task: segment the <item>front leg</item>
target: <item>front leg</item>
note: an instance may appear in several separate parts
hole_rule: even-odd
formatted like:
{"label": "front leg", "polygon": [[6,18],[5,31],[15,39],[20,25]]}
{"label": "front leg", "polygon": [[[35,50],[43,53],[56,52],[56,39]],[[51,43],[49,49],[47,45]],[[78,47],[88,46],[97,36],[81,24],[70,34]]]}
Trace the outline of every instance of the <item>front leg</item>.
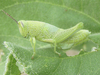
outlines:
{"label": "front leg", "polygon": [[56,51],[56,45],[57,47],[56,43],[57,44],[55,40],[51,39],[42,39],[43,42],[53,43],[54,45],[54,52],[60,56],[62,55],[60,53]]}
{"label": "front leg", "polygon": [[35,46],[36,42],[35,37],[30,37],[31,47],[32,45],[33,51],[32,60],[34,57],[36,52],[35,51]]}

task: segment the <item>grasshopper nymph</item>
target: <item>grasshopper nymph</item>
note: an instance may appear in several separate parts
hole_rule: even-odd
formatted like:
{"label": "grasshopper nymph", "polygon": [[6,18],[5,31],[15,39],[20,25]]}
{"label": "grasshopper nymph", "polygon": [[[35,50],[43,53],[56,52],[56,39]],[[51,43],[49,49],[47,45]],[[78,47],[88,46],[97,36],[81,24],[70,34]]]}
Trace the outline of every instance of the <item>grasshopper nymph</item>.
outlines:
{"label": "grasshopper nymph", "polygon": [[87,30],[79,30],[83,28],[83,23],[81,22],[76,25],[75,26],[68,29],[62,29],[50,24],[44,22],[36,21],[26,20],[22,20],[18,21],[18,22],[7,13],[4,11],[3,12],[13,19],[18,25],[20,33],[23,37],[29,38],[32,46],[33,48],[33,53],[32,58],[34,57],[36,52],[35,51],[36,40],[38,40],[44,42],[50,43],[54,45],[54,52],[60,56],[60,53],[56,51],[56,47],[59,45],[61,44],[59,43],[69,43],[67,44],[71,43],[75,45],[75,44],[80,43],[82,43],[79,41],[82,41],[86,39],[87,39],[87,38],[90,34],[91,33]]}

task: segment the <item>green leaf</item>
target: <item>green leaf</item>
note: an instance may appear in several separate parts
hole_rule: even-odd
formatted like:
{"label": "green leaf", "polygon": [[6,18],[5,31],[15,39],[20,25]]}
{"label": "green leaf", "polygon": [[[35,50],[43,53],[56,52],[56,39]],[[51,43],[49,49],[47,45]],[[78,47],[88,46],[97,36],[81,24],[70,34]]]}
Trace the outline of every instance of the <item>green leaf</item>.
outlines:
{"label": "green leaf", "polygon": [[[14,18],[18,21],[19,20],[36,20],[46,22],[59,27],[62,28],[68,28],[73,26],[80,22],[83,22],[85,26],[84,28],[85,28],[89,30],[94,33],[95,33],[100,31],[99,27],[100,28],[99,18],[100,18],[98,15],[100,14],[96,12],[99,12],[94,8],[98,8],[98,6],[100,2],[99,0],[97,4],[96,0],[95,2],[90,1],[92,2],[86,1],[88,2],[82,1],[73,1],[72,3],[72,1],[67,2],[65,1],[67,0],[65,0],[62,2],[61,0],[57,1],[58,2],[63,4],[58,4],[57,5],[56,1],[48,0],[49,1],[43,1],[39,0],[41,1],[37,1],[21,2],[15,2],[15,4],[11,5],[10,4],[8,8],[7,6],[4,10],[8,13]],[[0,13],[1,19],[1,25],[0,34],[5,35],[13,35],[13,36],[15,35],[20,36],[19,31],[17,27],[17,25],[11,18],[6,15],[1,11]],[[93,8],[94,9],[93,13],[89,13],[90,11],[87,12],[85,7],[87,6],[87,10],[91,8],[91,12]],[[71,4],[71,3],[75,6],[74,7],[70,6],[68,7],[67,5]],[[91,5],[89,6],[85,5],[88,3]],[[75,3],[78,2],[78,5],[74,4]],[[6,29],[5,27],[8,27],[9,24],[9,28]],[[91,6],[94,6],[92,9]],[[81,8],[80,6],[81,4]],[[9,30],[10,28],[10,32]],[[26,15],[23,15],[24,14]],[[12,31],[14,32],[11,32]]]}
{"label": "green leaf", "polygon": [[[24,46],[22,45],[27,46],[31,47],[31,44],[29,42],[27,45],[27,40],[28,41],[27,39],[23,39],[23,41],[21,38],[9,36],[0,36],[0,48],[2,49],[0,49],[2,52],[2,56],[0,52],[0,54],[2,58],[0,60],[0,67],[2,67],[0,70],[0,75],[3,75],[4,70],[5,72],[5,67],[6,59],[9,53],[9,50],[6,49],[3,44],[4,41],[7,41],[18,44]],[[24,44],[25,43],[26,43],[26,45]],[[22,41],[21,42],[21,40],[22,40]],[[26,41],[26,42],[25,42],[25,41]]]}
{"label": "green leaf", "polygon": [[[2,59],[0,59],[0,75],[3,75],[3,73],[5,70],[6,57],[8,56],[9,52],[3,45],[4,40],[5,41],[10,42],[15,46],[18,45],[17,49],[21,48],[22,50],[21,49],[22,53],[24,50],[31,50],[31,55],[32,53],[32,48],[28,40],[23,38],[20,34],[19,31],[17,24],[9,17],[1,11],[2,10],[6,11],[8,13],[14,18],[18,21],[21,20],[29,20],[42,21],[56,26],[62,28],[66,29],[71,27],[75,25],[80,22],[83,22],[84,24],[84,29],[85,29],[89,30],[92,34],[90,37],[91,41],[95,42],[98,46],[98,51],[100,48],[100,44],[99,37],[100,35],[95,35],[96,33],[100,34],[100,10],[99,12],[100,4],[100,0],[86,0],[88,1],[80,0],[22,0],[24,1],[18,0],[6,0],[8,1],[3,0],[1,2],[0,0],[0,50],[2,50],[4,54],[3,56],[2,54]],[[85,58],[81,57],[82,54],[78,55],[80,56],[72,57],[68,57],[68,59],[65,54],[61,51],[57,50],[60,52],[62,52],[62,56],[59,62],[58,60],[58,65],[64,57],[66,57],[66,60],[62,61],[63,63],[67,63],[68,64],[63,64],[61,63],[60,68],[59,68],[53,72],[55,72],[54,75],[57,75],[57,73],[61,74],[62,73],[67,75],[71,74],[70,75],[83,74],[83,72],[85,72],[84,75],[93,74],[91,75],[96,75],[100,74],[98,69],[99,65],[99,51],[95,52],[90,52],[90,53],[83,54],[84,57]],[[34,62],[38,64],[42,64],[42,60],[46,59],[46,56],[52,57],[52,55],[58,59],[59,61],[59,57],[55,54],[54,55],[53,49],[49,44],[40,42],[37,42],[38,46],[37,44],[36,49],[40,48],[38,52],[38,55],[42,56],[40,57],[44,56],[44,58],[39,61],[41,59],[34,60]],[[86,50],[91,49],[88,51],[90,51],[94,44],[86,42],[86,43],[78,47],[83,48],[83,46]],[[49,63],[50,65],[51,70],[46,69],[47,72],[47,70],[50,71],[56,69],[52,67],[52,63]],[[91,61],[91,65],[86,63],[90,63],[89,59],[89,58],[92,58],[94,59],[90,59]],[[45,70],[42,71],[40,67],[39,71],[40,73],[40,71],[44,73]],[[36,66],[32,64],[32,68]],[[28,60],[32,57],[31,56],[29,53],[30,56]],[[84,66],[82,68],[80,65],[80,64]],[[75,68],[79,66],[81,67],[79,68]],[[35,68],[35,72],[36,70],[38,68]],[[28,69],[27,71],[32,71]],[[37,58],[37,54],[36,57],[33,59]],[[93,57],[92,57],[92,53],[93,53]],[[52,62],[54,61],[49,60]],[[98,65],[98,67],[97,68],[97,63]],[[18,61],[17,58],[16,60]],[[72,66],[74,65],[75,67]],[[90,46],[91,44],[91,48]],[[26,54],[25,56],[27,56]],[[52,59],[51,57],[50,59]],[[94,65],[92,65],[93,63]],[[96,66],[94,66],[95,64]],[[60,66],[56,66],[58,67]],[[43,51],[44,50],[46,51]],[[84,59],[86,60],[83,60]],[[81,62],[83,63],[80,63]],[[38,67],[39,69],[39,66]],[[62,71],[59,71],[60,70]],[[73,71],[73,74],[72,73]]]}
{"label": "green leaf", "polygon": [[7,60],[6,70],[4,75],[21,75],[20,71],[19,70],[17,64],[16,66],[16,61],[12,54],[9,54],[9,56]]}
{"label": "green leaf", "polygon": [[5,63],[7,62],[0,62],[0,74],[3,75],[3,73],[5,69]]}
{"label": "green leaf", "polygon": [[[26,73],[30,75],[34,75],[32,74],[37,75],[70,75],[68,74],[73,75],[96,75],[100,74],[99,72],[100,70],[99,71],[100,64],[99,66],[100,61],[97,60],[99,60],[100,52],[100,51],[97,51],[85,53],[80,55],[71,57],[67,57],[63,55],[61,56],[64,56],[59,58],[57,55],[56,57],[52,49],[51,50],[39,49],[38,49],[36,53],[37,53],[33,60],[31,59],[32,55],[32,49],[23,47],[24,46],[19,46],[15,44],[7,42],[5,42],[5,46],[11,51],[18,62],[22,64],[20,65],[23,65]],[[92,58],[94,59],[91,59]]]}
{"label": "green leaf", "polygon": [[91,40],[99,46],[100,49],[100,39],[99,41],[100,37],[100,33],[95,33],[97,34],[92,34],[90,37]]}

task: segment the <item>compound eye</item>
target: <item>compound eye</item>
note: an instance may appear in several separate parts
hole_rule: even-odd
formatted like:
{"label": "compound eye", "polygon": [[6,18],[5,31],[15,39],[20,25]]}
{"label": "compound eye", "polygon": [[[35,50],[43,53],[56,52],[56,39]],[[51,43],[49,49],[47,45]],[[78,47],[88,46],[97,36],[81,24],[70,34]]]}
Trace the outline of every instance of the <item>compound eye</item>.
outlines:
{"label": "compound eye", "polygon": [[23,28],[24,26],[23,22],[22,21],[21,24]]}

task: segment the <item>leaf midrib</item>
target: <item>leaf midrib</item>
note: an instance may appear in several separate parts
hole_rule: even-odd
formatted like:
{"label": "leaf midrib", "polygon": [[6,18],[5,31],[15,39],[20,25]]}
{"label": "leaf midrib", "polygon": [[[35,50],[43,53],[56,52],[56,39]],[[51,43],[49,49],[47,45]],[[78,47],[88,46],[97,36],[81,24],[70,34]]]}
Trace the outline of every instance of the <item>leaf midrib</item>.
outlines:
{"label": "leaf midrib", "polygon": [[[55,6],[63,7],[76,12],[81,14],[89,18],[95,22],[99,25],[100,25],[100,22],[88,14],[87,14],[83,12],[70,7],[63,5],[54,4],[49,2],[37,1],[31,1],[29,2],[24,2],[20,3],[16,2],[16,3],[6,7],[4,9],[15,6],[16,5],[21,4],[25,4],[34,2],[41,3],[49,4]],[[0,9],[0,11],[1,11],[1,10]]]}

